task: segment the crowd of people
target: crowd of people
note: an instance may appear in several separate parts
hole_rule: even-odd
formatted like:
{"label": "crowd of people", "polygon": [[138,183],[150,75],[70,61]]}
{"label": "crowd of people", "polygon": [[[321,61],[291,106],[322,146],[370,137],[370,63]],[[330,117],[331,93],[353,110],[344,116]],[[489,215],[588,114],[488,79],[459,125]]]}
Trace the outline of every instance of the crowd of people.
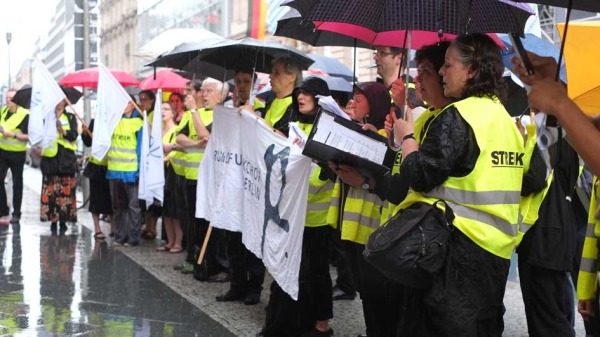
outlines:
{"label": "crowd of people", "polygon": [[[573,283],[578,287],[579,309],[590,335],[598,336],[597,247],[600,220],[596,212],[597,184],[582,186],[592,191],[588,201],[574,193],[582,174],[579,156],[595,175],[600,173],[600,161],[594,153],[600,146],[600,122],[585,115],[568,97],[563,83],[555,81],[556,63],[551,59],[529,54],[536,73],[528,75],[519,59],[514,59],[514,71],[531,89],[529,96],[531,108],[557,118],[554,127],[568,135],[545,150],[536,146],[534,131],[524,135],[504,108],[505,88],[500,47],[485,34],[466,34],[419,49],[415,57],[417,77],[401,76],[405,49],[377,46],[373,54],[380,79],[355,84],[350,102],[339,102],[344,111],[367,132],[374,132],[388,138],[390,148],[397,151],[394,164],[386,174],[365,174],[365,170],[343,163],[317,162],[310,174],[308,200],[306,218],[302,246],[298,300],[293,299],[273,280],[261,336],[332,336],[333,300],[361,298],[367,336],[501,336],[504,328],[504,295],[512,253],[519,253],[519,272],[530,336],[574,336]],[[211,78],[189,81],[184,95],[174,93],[161,105],[162,125],[150,125],[162,128],[165,169],[164,201],[149,204],[138,200],[139,161],[144,113],[151,117],[158,96],[146,89],[138,94],[140,111],[128,104],[112,136],[112,144],[105,159],[91,157],[84,174],[90,179],[90,205],[97,240],[107,239],[100,226],[101,214],[109,217],[113,245],[138,246],[142,239],[155,240],[160,217],[164,234],[157,252],[185,253],[182,263],[173,268],[207,282],[231,282],[227,292],[214,295],[217,302],[239,301],[247,305],[259,304],[266,271],[262,262],[242,244],[242,234],[210,227],[210,222],[195,217],[198,169],[211,133],[214,107],[221,104],[251,111],[277,132],[288,136],[293,121],[308,135],[318,114],[323,112],[318,98],[333,94],[324,79],[302,77],[302,70],[290,57],[275,58],[270,75],[272,94],[266,102],[251,99],[252,83],[258,80],[250,67],[239,67],[235,72],[233,98],[229,97],[228,84]],[[362,257],[373,233],[383,226],[404,224],[452,226],[444,254],[437,256],[439,268],[393,279]],[[51,231],[65,231],[67,223],[77,221],[75,193],[75,141],[79,135],[77,121],[61,101],[55,108],[57,139],[43,150],[40,221],[49,221]],[[10,101],[16,91],[8,90],[7,105],[0,112],[0,179],[11,169],[13,182],[13,213],[10,217],[5,189],[0,187],[0,223],[18,223],[21,215],[22,177],[27,139],[28,111]],[[90,147],[94,140],[94,122],[82,126],[83,143]],[[196,261],[208,231],[211,237],[201,264]],[[329,269],[333,261],[339,277],[333,282]],[[577,238],[579,227],[587,234]]]}

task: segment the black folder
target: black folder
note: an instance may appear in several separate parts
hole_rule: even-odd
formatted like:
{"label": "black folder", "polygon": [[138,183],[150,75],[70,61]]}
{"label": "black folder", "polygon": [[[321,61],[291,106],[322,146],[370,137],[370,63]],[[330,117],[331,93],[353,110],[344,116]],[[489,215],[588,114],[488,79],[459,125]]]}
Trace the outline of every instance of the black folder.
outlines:
{"label": "black folder", "polygon": [[[369,130],[363,130],[361,126],[354,122],[335,115],[322,109],[315,121],[307,140],[303,152],[304,155],[321,162],[333,162],[337,164],[345,164],[353,166],[365,177],[371,177],[375,175],[382,175],[390,171],[395,159],[395,152],[390,149],[387,145],[387,139],[379,134]],[[361,136],[365,136],[375,144],[383,144],[386,149],[385,156],[381,162],[375,162],[367,158],[350,153],[316,140],[315,136],[319,130],[319,123],[326,114],[333,122],[345,128],[344,132],[348,137],[365,139]]]}

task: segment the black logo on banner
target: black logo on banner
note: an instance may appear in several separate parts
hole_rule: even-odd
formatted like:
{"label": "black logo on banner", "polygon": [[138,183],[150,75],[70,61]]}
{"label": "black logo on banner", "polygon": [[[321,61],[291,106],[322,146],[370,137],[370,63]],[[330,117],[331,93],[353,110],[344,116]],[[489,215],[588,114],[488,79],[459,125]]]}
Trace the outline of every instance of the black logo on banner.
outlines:
{"label": "black logo on banner", "polygon": [[[271,144],[267,149],[265,153],[264,158],[266,165],[265,198],[265,208],[262,239],[261,244],[261,252],[264,252],[264,246],[266,234],[266,231],[269,220],[273,221],[278,226],[286,232],[289,231],[289,221],[281,218],[279,207],[285,186],[286,186],[286,176],[285,174],[288,163],[290,148],[286,147],[276,154],[274,152],[275,145]],[[270,187],[273,167],[278,160],[280,161],[280,166],[281,184],[279,196],[277,201],[274,206],[271,204]]]}

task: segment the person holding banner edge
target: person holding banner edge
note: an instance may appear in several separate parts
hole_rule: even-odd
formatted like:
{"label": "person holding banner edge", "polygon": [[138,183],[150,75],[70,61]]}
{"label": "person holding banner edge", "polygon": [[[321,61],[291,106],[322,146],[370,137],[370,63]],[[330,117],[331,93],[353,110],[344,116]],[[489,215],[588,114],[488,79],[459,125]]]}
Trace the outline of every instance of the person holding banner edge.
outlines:
{"label": "person holding banner edge", "polygon": [[11,170],[13,185],[13,211],[12,218],[9,218],[10,211],[7,201],[7,197],[5,185],[0,186],[0,225],[5,225],[9,223],[18,224],[20,220],[23,189],[23,171],[26,158],[26,146],[28,139],[28,134],[29,112],[11,101],[16,92],[14,89],[9,89],[6,94],[6,105],[0,111],[0,181],[4,181],[9,168]]}
{"label": "person holding banner edge", "polygon": [[[327,176],[321,177],[321,169],[318,165],[314,167],[309,180],[309,189],[306,219],[302,243],[302,254],[300,267],[298,300],[296,302],[280,288],[277,282],[273,281],[264,327],[262,331],[263,336],[296,336],[309,337],[330,336],[334,333],[329,326],[329,321],[333,316],[332,284],[329,268],[328,248],[332,229],[327,223],[327,207],[322,207],[329,205],[333,190],[333,183]],[[293,114],[291,118],[305,134],[309,134],[320,108],[317,102],[317,95],[327,96],[331,94],[325,81],[318,78],[310,78],[293,91]]]}

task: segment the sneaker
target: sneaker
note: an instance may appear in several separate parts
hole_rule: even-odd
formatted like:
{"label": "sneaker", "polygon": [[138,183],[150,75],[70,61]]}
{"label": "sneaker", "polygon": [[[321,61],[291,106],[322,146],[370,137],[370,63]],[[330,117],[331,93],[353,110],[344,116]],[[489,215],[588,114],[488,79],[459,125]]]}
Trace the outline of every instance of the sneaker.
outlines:
{"label": "sneaker", "polygon": [[184,267],[180,270],[181,273],[186,274],[192,274],[194,271],[194,265],[190,263],[186,263]]}
{"label": "sneaker", "polygon": [[6,225],[10,224],[10,222],[11,218],[7,215],[8,216],[4,216],[0,217],[0,225]]}
{"label": "sneaker", "polygon": [[185,266],[186,264],[190,264],[189,263],[184,261],[185,262],[180,263],[180,264],[173,267],[173,269],[178,271],[182,270]]}

